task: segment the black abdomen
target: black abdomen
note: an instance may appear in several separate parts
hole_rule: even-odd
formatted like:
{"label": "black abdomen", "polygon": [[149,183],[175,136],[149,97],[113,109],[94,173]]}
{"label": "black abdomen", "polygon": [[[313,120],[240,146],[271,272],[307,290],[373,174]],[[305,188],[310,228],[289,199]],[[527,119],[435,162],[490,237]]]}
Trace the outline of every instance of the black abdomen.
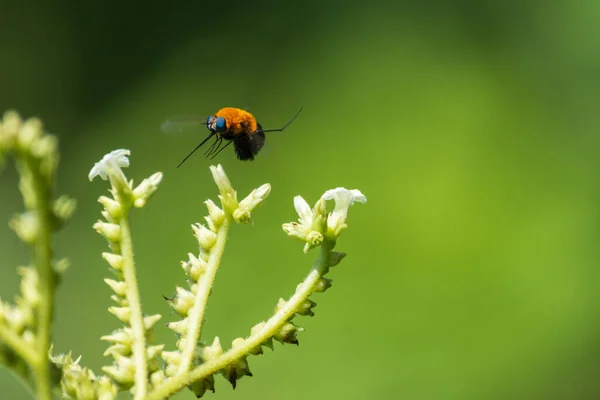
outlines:
{"label": "black abdomen", "polygon": [[[253,160],[255,155],[257,154],[263,146],[265,141],[265,135],[261,130],[257,130],[257,131],[251,134],[239,134],[234,137],[233,136],[235,151],[238,159],[243,160]],[[228,138],[224,136],[225,140]]]}

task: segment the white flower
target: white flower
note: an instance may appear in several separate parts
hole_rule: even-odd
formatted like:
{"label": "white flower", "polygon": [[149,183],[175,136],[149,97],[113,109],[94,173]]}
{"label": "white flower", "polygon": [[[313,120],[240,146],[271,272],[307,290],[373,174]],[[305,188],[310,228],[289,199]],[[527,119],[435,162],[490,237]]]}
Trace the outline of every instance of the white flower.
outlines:
{"label": "white flower", "polygon": [[292,222],[283,224],[282,228],[288,235],[295,237],[303,241],[307,241],[307,237],[311,230],[313,213],[308,204],[301,196],[294,196],[294,205],[299,217],[299,222]]}
{"label": "white flower", "polygon": [[299,217],[299,223],[293,222],[283,224],[282,229],[290,236],[295,237],[305,243],[304,252],[306,253],[311,249],[320,245],[323,240],[322,225],[323,217],[321,214],[324,212],[323,201],[318,201],[313,210],[301,196],[294,196],[294,206]]}
{"label": "white flower", "polygon": [[[295,237],[305,242],[304,253],[308,252],[309,250],[322,244],[325,235],[329,240],[335,240],[347,226],[345,223],[347,216],[348,208],[355,202],[365,203],[367,199],[359,190],[348,190],[341,187],[326,191],[320,198],[312,209],[304,199],[300,196],[295,196],[294,201],[294,206],[299,217],[298,222],[292,222],[283,224],[282,229],[290,236]],[[334,199],[335,203],[334,210],[328,214],[326,212],[326,201]]]}
{"label": "white flower", "polygon": [[342,230],[348,226],[344,223],[347,217],[348,208],[356,202],[366,203],[367,199],[358,189],[349,190],[342,187],[337,188],[326,191],[321,198],[324,200],[335,200],[335,205],[334,210],[328,215],[327,222],[328,234],[336,237],[340,235]]}
{"label": "white flower", "polygon": [[91,182],[96,176],[100,176],[103,180],[107,180],[111,169],[120,171],[122,167],[123,168],[129,166],[129,160],[127,156],[130,156],[130,151],[125,149],[118,149],[120,150],[115,150],[110,153],[105,155],[100,161],[95,163],[88,176]]}

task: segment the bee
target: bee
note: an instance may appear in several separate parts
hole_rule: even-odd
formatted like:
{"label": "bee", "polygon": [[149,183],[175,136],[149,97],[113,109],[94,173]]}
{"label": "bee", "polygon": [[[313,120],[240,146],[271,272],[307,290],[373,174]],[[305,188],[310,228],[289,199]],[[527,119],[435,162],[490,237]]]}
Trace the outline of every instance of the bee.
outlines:
{"label": "bee", "polygon": [[215,114],[208,117],[205,124],[210,132],[206,138],[199,144],[181,161],[177,167],[179,167],[193,154],[209,140],[214,137],[215,141],[210,146],[205,153],[205,156],[213,158],[228,146],[233,143],[238,160],[249,161],[253,160],[265,143],[265,133],[272,132],[279,132],[283,131],[295,120],[302,110],[302,107],[283,127],[276,129],[263,129],[252,114],[242,109],[231,107],[220,108]]}

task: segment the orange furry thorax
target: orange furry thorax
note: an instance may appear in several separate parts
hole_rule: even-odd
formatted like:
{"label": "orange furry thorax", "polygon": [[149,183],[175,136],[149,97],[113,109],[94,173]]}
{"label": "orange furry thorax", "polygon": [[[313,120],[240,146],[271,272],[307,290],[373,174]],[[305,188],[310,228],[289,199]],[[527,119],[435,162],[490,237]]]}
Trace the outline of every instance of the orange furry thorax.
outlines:
{"label": "orange furry thorax", "polygon": [[243,133],[252,134],[258,129],[258,125],[254,116],[250,113],[242,109],[231,107],[226,107],[217,111],[214,115],[216,117],[222,117],[226,120],[227,130],[236,135]]}

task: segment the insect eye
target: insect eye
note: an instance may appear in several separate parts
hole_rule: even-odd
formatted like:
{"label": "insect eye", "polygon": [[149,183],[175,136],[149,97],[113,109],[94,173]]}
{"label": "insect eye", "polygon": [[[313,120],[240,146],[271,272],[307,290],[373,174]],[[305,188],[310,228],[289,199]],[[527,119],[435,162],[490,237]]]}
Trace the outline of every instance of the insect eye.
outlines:
{"label": "insect eye", "polygon": [[218,132],[222,132],[226,130],[226,123],[225,118],[221,117],[220,117],[216,119],[215,125],[216,129]]}

